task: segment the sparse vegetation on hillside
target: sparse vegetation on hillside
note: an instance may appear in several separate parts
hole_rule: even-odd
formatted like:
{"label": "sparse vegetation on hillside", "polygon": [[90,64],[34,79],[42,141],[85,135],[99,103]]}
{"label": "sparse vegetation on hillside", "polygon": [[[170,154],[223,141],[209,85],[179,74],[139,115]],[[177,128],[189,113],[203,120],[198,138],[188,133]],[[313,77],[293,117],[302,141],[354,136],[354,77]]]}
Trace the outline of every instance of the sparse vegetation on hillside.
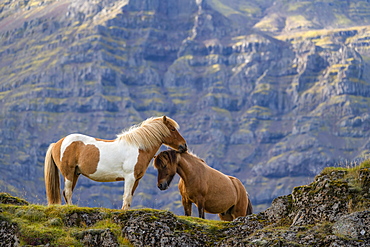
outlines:
{"label": "sparse vegetation on hillside", "polygon": [[171,246],[185,245],[210,246],[238,246],[242,245],[271,246],[276,244],[293,246],[320,245],[334,244],[352,246],[366,246],[369,242],[368,224],[370,223],[370,198],[369,194],[370,182],[370,161],[366,161],[359,165],[347,168],[330,167],[326,168],[316,177],[314,182],[305,186],[296,187],[290,195],[276,198],[270,208],[263,212],[244,217],[240,217],[232,222],[226,222],[211,220],[206,220],[195,217],[176,216],[168,211],[145,209],[124,211],[101,208],[91,208],[72,206],[46,206],[29,204],[22,199],[16,198],[4,193],[0,193],[1,202],[0,207],[0,230],[3,234],[0,237],[4,244],[14,246],[18,243],[22,245],[79,246],[156,246],[160,245]]}

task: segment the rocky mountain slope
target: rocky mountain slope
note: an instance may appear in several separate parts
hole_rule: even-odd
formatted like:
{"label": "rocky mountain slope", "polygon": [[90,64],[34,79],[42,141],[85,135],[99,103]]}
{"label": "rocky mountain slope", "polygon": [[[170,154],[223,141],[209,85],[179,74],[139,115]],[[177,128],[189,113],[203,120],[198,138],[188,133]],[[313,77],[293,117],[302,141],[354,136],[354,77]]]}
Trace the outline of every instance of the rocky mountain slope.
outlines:
{"label": "rocky mountain slope", "polygon": [[[111,140],[121,131],[151,116],[169,115],[180,124],[182,133],[193,152],[206,160],[208,164],[225,173],[238,177],[247,188],[257,211],[265,210],[275,197],[289,193],[293,187],[307,183],[325,166],[343,165],[368,158],[370,151],[370,87],[369,60],[370,14],[368,1],[310,1],[158,0],[102,0],[24,0],[20,1],[5,1],[0,4],[0,190],[21,196],[32,202],[45,203],[42,168],[45,152],[49,144],[70,133],[77,132]],[[74,202],[82,206],[120,207],[123,187],[121,182],[104,184],[81,179],[77,185]],[[171,191],[161,192],[156,189],[156,172],[151,166],[142,181],[134,198],[133,206],[166,209],[181,213],[180,198],[174,185]]]}
{"label": "rocky mountain slope", "polygon": [[168,211],[163,211],[147,209],[123,211],[100,208],[79,208],[75,206],[54,206],[50,207],[33,205],[4,193],[0,194],[0,241],[7,246],[29,245],[102,246],[368,246],[370,242],[370,161],[357,167],[349,168],[326,168],[308,185],[294,188],[291,194],[276,198],[268,209],[260,213],[238,218],[232,222],[226,222],[207,220],[191,217],[179,217]]}

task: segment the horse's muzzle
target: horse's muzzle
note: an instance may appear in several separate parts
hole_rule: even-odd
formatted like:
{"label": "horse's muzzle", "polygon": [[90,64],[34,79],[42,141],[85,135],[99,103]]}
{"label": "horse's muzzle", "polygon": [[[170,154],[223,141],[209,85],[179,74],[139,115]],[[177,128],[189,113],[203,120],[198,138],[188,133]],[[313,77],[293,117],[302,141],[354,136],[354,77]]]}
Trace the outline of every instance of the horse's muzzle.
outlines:
{"label": "horse's muzzle", "polygon": [[180,145],[178,150],[180,150],[178,151],[182,153],[187,151],[187,144],[185,143],[184,145]]}
{"label": "horse's muzzle", "polygon": [[167,182],[163,182],[163,183],[158,184],[158,188],[161,190],[165,190],[168,189],[169,186]]}

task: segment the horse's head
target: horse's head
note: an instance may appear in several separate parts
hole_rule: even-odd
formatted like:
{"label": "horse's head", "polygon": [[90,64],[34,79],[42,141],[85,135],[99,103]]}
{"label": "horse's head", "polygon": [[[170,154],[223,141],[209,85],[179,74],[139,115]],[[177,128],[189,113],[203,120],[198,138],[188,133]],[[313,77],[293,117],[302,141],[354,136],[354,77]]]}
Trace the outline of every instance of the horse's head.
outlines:
{"label": "horse's head", "polygon": [[163,116],[163,122],[167,127],[170,132],[170,135],[165,137],[164,138],[163,143],[168,146],[172,148],[181,152],[183,152],[187,151],[187,145],[185,140],[178,131],[177,128],[178,128],[178,124],[173,120],[165,116]]}
{"label": "horse's head", "polygon": [[167,190],[173,178],[176,173],[178,161],[178,152],[174,150],[168,150],[162,152],[155,157],[154,162],[154,166],[158,171],[158,181],[157,185],[160,190]]}

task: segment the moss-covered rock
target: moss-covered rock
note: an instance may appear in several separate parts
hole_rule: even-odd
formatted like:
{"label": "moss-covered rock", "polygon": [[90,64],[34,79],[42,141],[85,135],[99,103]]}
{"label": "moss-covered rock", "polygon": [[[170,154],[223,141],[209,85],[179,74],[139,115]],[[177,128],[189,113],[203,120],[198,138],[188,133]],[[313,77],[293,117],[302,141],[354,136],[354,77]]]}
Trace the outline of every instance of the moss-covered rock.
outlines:
{"label": "moss-covered rock", "polygon": [[350,168],[326,168],[315,179],[311,184],[295,188],[290,195],[278,197],[273,202],[271,207],[260,213],[238,218],[231,222],[226,222],[200,219],[195,217],[178,216],[168,211],[148,209],[121,211],[102,208],[82,208],[74,206],[53,206],[0,204],[0,238],[3,244],[8,246],[27,245],[44,245],[59,246],[63,245],[88,246],[265,246],[368,246],[370,242],[369,237],[370,213],[369,180],[370,174],[369,163],[365,162],[359,166]]}
{"label": "moss-covered rock", "polygon": [[121,245],[117,242],[117,237],[112,233],[110,229],[87,229],[89,230],[79,232],[79,233],[74,236],[85,246],[104,246],[108,247],[112,246],[113,247],[117,247]]}
{"label": "moss-covered rock", "polygon": [[28,205],[29,203],[25,200],[24,199],[12,196],[8,193],[0,193],[0,203],[5,204],[22,205]]}
{"label": "moss-covered rock", "polygon": [[176,216],[169,212],[152,210],[148,210],[144,211],[129,211],[115,217],[115,221],[122,225],[122,233],[128,240],[136,246],[140,246],[144,245],[151,246],[203,246],[210,241],[212,237],[202,232],[196,224],[187,224],[183,221],[179,220]]}

